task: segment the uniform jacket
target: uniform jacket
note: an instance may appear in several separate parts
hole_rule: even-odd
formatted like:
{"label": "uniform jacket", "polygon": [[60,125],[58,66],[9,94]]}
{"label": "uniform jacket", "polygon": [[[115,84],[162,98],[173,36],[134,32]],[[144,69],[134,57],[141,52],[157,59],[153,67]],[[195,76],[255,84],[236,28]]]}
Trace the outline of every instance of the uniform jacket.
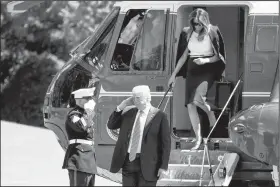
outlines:
{"label": "uniform jacket", "polygon": [[[226,53],[223,38],[221,33],[218,27],[216,26],[211,25],[210,28],[209,36],[211,40],[213,49],[215,54],[219,54],[218,55],[223,62],[226,63]],[[177,50],[176,64],[176,66],[178,62],[184,51],[188,45],[188,43],[192,33],[190,28],[189,27],[185,27],[182,32],[181,32]],[[184,64],[180,70],[177,74],[176,77],[179,76],[183,76],[183,78],[186,78],[187,70],[187,63],[185,63]],[[186,62],[189,60],[187,58]],[[224,76],[224,71],[223,74]]]}
{"label": "uniform jacket", "polygon": [[[167,169],[169,160],[171,145],[170,131],[170,127],[168,122],[167,115],[163,112],[151,106],[151,108],[149,111],[145,125],[143,135],[140,158],[141,168],[144,179],[148,181],[155,181],[158,179],[157,174],[159,168]],[[122,168],[127,154],[129,143],[130,138],[133,126],[138,110],[137,108],[133,108],[125,112],[118,112],[114,111],[110,117],[107,125],[109,129],[120,129],[119,135],[114,151],[110,171],[114,173],[118,172]]]}
{"label": "uniform jacket", "polygon": [[[75,143],[77,144],[69,144],[65,156],[63,165],[62,169],[68,169],[75,170],[88,173],[95,174],[97,173],[96,162],[94,147],[93,145],[83,144]],[[87,119],[86,116],[84,109],[77,106],[70,111],[69,112],[67,116],[66,123],[66,130],[68,137],[69,140],[74,139],[82,139],[89,140],[93,141],[93,133],[94,127],[92,123],[91,125],[91,120]],[[74,117],[79,118],[84,117],[85,121],[87,122],[87,126],[84,126],[80,119],[79,121],[73,122]]]}

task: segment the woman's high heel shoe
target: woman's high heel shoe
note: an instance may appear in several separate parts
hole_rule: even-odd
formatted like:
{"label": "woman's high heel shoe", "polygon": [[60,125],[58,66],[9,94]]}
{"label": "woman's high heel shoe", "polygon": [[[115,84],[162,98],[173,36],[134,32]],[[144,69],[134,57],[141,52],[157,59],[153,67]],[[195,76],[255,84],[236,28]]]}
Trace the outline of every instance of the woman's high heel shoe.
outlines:
{"label": "woman's high heel shoe", "polygon": [[202,140],[202,137],[201,137],[197,139],[195,146],[190,149],[193,150],[197,150],[200,146],[202,142],[203,138]]}

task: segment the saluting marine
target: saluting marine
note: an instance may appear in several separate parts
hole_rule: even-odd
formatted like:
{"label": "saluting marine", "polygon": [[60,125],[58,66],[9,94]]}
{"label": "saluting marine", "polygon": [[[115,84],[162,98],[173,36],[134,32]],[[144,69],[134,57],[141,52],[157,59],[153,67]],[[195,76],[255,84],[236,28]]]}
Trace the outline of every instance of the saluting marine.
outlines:
{"label": "saluting marine", "polygon": [[70,110],[67,116],[66,123],[66,130],[68,137],[69,141],[69,145],[66,152],[62,169],[68,169],[70,182],[70,186],[94,186],[95,178],[95,174],[97,173],[95,153],[94,146],[94,139],[93,135],[94,131],[93,120],[92,120],[94,115],[93,110],[95,106],[95,103],[92,97],[94,93],[95,88],[86,88],[80,89],[71,93],[74,95],[75,100],[74,109]]}

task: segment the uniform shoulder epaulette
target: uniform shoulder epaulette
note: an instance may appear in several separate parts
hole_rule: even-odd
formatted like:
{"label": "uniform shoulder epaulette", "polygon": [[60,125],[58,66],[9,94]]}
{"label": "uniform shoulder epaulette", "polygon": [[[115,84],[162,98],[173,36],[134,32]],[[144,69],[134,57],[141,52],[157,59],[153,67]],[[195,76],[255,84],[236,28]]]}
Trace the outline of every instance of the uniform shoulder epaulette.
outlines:
{"label": "uniform shoulder epaulette", "polygon": [[82,113],[78,111],[79,110],[74,109],[69,112],[69,116],[76,115],[80,115]]}

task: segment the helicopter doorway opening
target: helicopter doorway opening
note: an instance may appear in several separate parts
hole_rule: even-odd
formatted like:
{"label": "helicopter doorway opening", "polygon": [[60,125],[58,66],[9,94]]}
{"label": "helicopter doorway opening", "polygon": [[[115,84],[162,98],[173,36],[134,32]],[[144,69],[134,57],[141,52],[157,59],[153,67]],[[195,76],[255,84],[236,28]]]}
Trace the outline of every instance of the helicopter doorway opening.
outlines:
{"label": "helicopter doorway opening", "polygon": [[[231,93],[232,90],[238,80],[239,75],[243,72],[244,64],[244,48],[245,26],[247,17],[248,7],[234,6],[206,6],[202,7],[194,6],[181,6],[178,10],[176,25],[175,37],[177,38],[173,61],[175,66],[176,54],[180,36],[182,29],[189,26],[188,19],[189,19],[189,15],[195,8],[204,8],[209,14],[211,24],[219,27],[225,43],[226,58],[225,81],[221,82],[216,81],[208,92],[207,96],[207,100],[219,108],[214,112],[217,119]],[[173,109],[172,113],[173,117],[173,133],[180,138],[195,137],[190,120],[187,109],[184,105],[185,97],[185,79],[181,77],[178,77],[173,91]],[[227,108],[218,123],[215,129],[210,137],[215,138],[229,138],[227,128],[230,117],[237,111],[241,109],[241,102],[236,102],[238,93],[236,93],[231,100]],[[209,123],[208,118],[205,112],[198,108],[198,111],[201,123],[202,136],[206,138],[211,129]]]}

